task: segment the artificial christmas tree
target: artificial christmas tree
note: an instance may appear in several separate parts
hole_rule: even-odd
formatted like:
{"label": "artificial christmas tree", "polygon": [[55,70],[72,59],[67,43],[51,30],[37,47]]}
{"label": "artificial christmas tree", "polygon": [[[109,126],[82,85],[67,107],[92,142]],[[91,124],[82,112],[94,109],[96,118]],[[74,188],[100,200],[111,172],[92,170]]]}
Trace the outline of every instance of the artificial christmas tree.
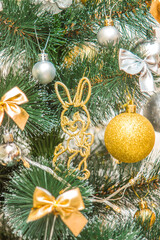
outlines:
{"label": "artificial christmas tree", "polygon": [[[0,196],[0,240],[42,239],[47,240],[57,239],[66,240],[75,239],[84,240],[101,239],[128,240],[135,239],[158,240],[160,236],[160,184],[159,180],[160,168],[160,157],[156,134],[155,146],[151,152],[154,142],[154,130],[151,124],[146,120],[150,127],[152,134],[147,135],[148,125],[142,125],[145,133],[145,141],[138,144],[139,139],[137,135],[143,133],[138,120],[135,124],[129,124],[125,130],[126,122],[121,121],[121,128],[118,121],[114,130],[114,139],[125,143],[126,152],[130,151],[131,145],[137,151],[135,157],[146,149],[145,142],[150,143],[147,153],[137,163],[135,159],[123,161],[123,152],[119,163],[110,155],[105,146],[104,140],[104,132],[111,119],[125,111],[124,106],[134,100],[138,114],[141,108],[149,99],[153,92],[158,90],[159,86],[157,72],[159,63],[158,52],[150,56],[151,51],[144,53],[141,47],[137,47],[141,41],[155,41],[154,29],[158,24],[149,11],[151,2],[143,0],[109,0],[67,1],[63,1],[3,0],[0,15],[0,73],[1,77],[0,98],[0,112],[1,116],[0,137],[0,143],[4,151],[13,145],[8,136],[13,135],[15,145],[21,154],[13,156],[8,150],[4,153],[0,147],[0,163],[4,163],[6,159],[14,160],[16,164],[0,165],[0,183],[1,187]],[[47,47],[45,51],[56,70],[56,75],[45,82],[38,81],[32,74],[32,70],[36,63],[40,48],[46,45],[47,40]],[[120,34],[117,41],[103,45],[99,44],[101,36],[97,37],[98,32],[103,28],[106,17],[114,21],[114,26]],[[15,88],[20,90],[15,103],[14,95],[9,97],[5,103],[4,95]],[[149,205],[139,211],[138,207],[138,200],[135,191]],[[146,222],[146,214],[154,219],[149,219],[149,227],[144,227],[144,216]],[[25,95],[27,100],[20,106],[20,99],[22,91]],[[122,135],[123,131],[128,129],[129,135]],[[41,69],[47,77],[47,69]],[[106,143],[111,136],[105,135]],[[138,217],[134,218],[135,214],[141,217],[139,222]],[[147,88],[142,88],[144,81]],[[123,56],[118,56],[123,50]],[[27,118],[23,122],[26,112]]]}

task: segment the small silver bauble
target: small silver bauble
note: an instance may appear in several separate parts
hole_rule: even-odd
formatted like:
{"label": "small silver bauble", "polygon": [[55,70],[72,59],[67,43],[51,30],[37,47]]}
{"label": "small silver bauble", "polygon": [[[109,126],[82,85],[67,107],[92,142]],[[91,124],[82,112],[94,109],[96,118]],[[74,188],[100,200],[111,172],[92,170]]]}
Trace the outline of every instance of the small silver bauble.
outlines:
{"label": "small silver bauble", "polygon": [[3,165],[8,166],[12,166],[16,164],[17,164],[17,160],[20,159],[20,154],[21,154],[19,150],[19,149],[15,143],[6,143],[8,144],[4,144],[0,145],[0,163]]}
{"label": "small silver bauble", "polygon": [[49,83],[55,78],[56,74],[56,70],[53,64],[49,61],[48,60],[48,54],[47,54],[43,52],[37,56],[39,56],[39,61],[33,66],[32,73],[33,77],[37,80],[42,84],[47,84]]}
{"label": "small silver bauble", "polygon": [[112,43],[114,45],[118,42],[120,37],[120,33],[118,31],[113,25],[113,21],[111,19],[107,19],[105,22],[105,24],[106,26],[100,29],[97,35],[97,39],[99,43],[101,46],[105,46],[107,47],[109,43]]}
{"label": "small silver bauble", "polygon": [[3,133],[3,138],[5,143],[10,143],[14,141],[13,136],[11,133],[7,132],[4,134]]}
{"label": "small silver bauble", "polygon": [[140,50],[140,51],[145,57],[147,56],[160,55],[160,43],[157,39],[153,39],[151,40],[147,40],[139,41],[136,45],[135,49]]}
{"label": "small silver bauble", "polygon": [[160,92],[157,93],[152,95],[148,102],[147,103],[144,107],[143,111],[143,115],[150,121],[153,126],[155,131],[160,132]]}
{"label": "small silver bauble", "polygon": [[4,165],[5,166],[12,166],[16,164],[17,164],[17,162],[21,157],[21,152],[19,147],[14,143],[13,142],[13,135],[8,133],[6,134],[3,135],[3,136],[5,143],[6,144],[1,144],[0,147],[0,164]]}

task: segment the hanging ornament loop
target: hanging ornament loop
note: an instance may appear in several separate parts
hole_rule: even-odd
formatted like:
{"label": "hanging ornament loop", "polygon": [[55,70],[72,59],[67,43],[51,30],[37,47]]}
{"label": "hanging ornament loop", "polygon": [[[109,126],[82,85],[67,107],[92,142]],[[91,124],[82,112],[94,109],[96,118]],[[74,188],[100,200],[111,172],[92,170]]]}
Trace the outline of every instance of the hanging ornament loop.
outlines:
{"label": "hanging ornament loop", "polygon": [[146,197],[149,193],[149,182],[148,185],[147,192],[144,197],[140,197],[135,189],[133,185],[132,184],[132,188],[135,194],[139,199],[143,200],[145,197],[146,199]]}
{"label": "hanging ornament loop", "polygon": [[34,23],[34,29],[37,42],[39,49],[40,50],[42,54],[44,54],[48,44],[50,37],[50,28],[49,26],[49,31],[47,39],[45,45],[43,49],[41,48],[40,43],[38,37],[36,26],[37,18]]}
{"label": "hanging ornament loop", "polygon": [[[114,3],[112,7],[110,7],[111,5],[111,1],[109,0],[109,5],[108,3],[109,7],[109,17],[111,21],[112,17],[112,12],[114,8],[118,3],[122,1],[123,0],[120,0],[115,3]],[[105,17],[107,17],[106,12],[106,2],[104,2],[104,9]]]}

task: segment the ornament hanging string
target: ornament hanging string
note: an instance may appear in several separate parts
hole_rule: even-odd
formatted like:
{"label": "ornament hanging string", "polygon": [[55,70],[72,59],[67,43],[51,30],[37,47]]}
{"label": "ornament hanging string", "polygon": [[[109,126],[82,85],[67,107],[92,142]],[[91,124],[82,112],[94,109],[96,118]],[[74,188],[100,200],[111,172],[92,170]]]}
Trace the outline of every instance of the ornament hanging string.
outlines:
{"label": "ornament hanging string", "polygon": [[39,49],[42,53],[44,53],[47,47],[50,37],[50,26],[49,28],[49,32],[45,45],[43,49],[41,48],[40,43],[38,37],[37,31],[36,28],[36,24],[37,20],[35,20],[34,25],[35,34],[37,42]]}
{"label": "ornament hanging string", "polygon": [[7,127],[9,130],[10,119],[8,115]]}
{"label": "ornament hanging string", "polygon": [[[110,6],[109,8],[110,13],[109,14],[109,18],[112,19],[112,12],[114,7],[121,1],[123,0],[119,0],[119,1],[115,3],[111,8]],[[106,2],[104,2],[104,9],[105,17],[107,17],[106,12]],[[111,0],[109,0],[109,7],[110,5],[111,4]]]}
{"label": "ornament hanging string", "polygon": [[9,127],[10,125],[10,118],[7,114],[8,118],[8,119],[5,125],[6,126],[1,126],[3,130],[4,134],[8,134],[12,132],[11,131]]}
{"label": "ornament hanging string", "polygon": [[134,187],[134,185],[132,185],[132,188],[136,196],[140,199],[144,199],[149,193],[149,182],[148,184],[148,190],[144,197],[140,197],[136,191]]}
{"label": "ornament hanging string", "polygon": [[124,109],[125,108],[129,105],[134,105],[134,100],[135,90],[135,86],[134,88],[132,96],[131,93],[130,93],[127,85],[125,92],[124,90],[124,94],[126,95],[126,103],[124,104],[120,104],[120,109]]}

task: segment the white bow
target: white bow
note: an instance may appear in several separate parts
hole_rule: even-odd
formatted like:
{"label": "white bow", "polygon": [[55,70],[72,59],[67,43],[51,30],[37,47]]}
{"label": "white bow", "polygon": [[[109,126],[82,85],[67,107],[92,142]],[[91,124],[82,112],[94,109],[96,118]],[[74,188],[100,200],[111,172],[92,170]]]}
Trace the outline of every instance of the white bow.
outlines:
{"label": "white bow", "polygon": [[148,56],[143,60],[129,51],[128,51],[124,49],[120,49],[119,54],[119,68],[129,74],[134,75],[140,73],[139,80],[140,87],[141,91],[145,92],[148,91],[154,91],[154,80],[151,72],[158,74],[158,55]]}

